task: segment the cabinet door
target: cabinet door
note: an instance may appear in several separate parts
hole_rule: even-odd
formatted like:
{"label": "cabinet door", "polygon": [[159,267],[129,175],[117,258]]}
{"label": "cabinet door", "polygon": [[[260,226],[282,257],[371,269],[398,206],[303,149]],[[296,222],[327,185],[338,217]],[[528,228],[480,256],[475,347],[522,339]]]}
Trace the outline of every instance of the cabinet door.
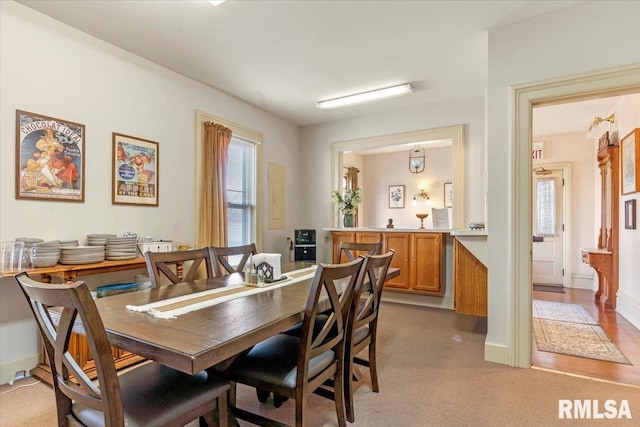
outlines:
{"label": "cabinet door", "polygon": [[409,270],[410,260],[410,244],[411,234],[407,233],[397,233],[383,233],[383,253],[387,252],[392,248],[395,252],[390,267],[400,269],[400,276],[385,282],[384,288],[403,289],[409,290],[410,286],[409,278],[410,278]]}
{"label": "cabinet door", "polygon": [[338,263],[338,246],[340,241],[351,242],[356,242],[356,234],[354,231],[344,232],[340,232],[332,231],[333,245],[333,263]]}
{"label": "cabinet door", "polygon": [[[376,232],[357,232],[356,239],[357,243],[377,243],[382,241],[382,233]],[[367,252],[356,251],[356,256],[362,255],[366,255]]]}
{"label": "cabinet door", "polygon": [[432,293],[441,294],[443,289],[442,285],[441,276],[442,269],[441,264],[443,258],[442,249],[442,234],[438,233],[429,234],[417,233],[413,235],[412,244],[411,275],[411,289]]}
{"label": "cabinet door", "polygon": [[487,317],[487,268],[456,239],[454,245],[454,270],[455,310],[459,313]]}

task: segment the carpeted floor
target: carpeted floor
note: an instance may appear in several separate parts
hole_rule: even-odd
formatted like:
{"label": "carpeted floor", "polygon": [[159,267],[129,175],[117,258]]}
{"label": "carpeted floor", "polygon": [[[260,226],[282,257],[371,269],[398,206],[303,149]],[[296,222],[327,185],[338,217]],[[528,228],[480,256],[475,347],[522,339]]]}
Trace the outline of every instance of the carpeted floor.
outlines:
{"label": "carpeted floor", "polygon": [[[583,426],[590,425],[636,426],[640,411],[640,389],[534,369],[513,368],[484,361],[484,348],[486,336],[486,319],[457,314],[450,310],[383,303],[381,310],[378,350],[380,393],[372,393],[367,370],[361,369],[363,378],[357,383],[355,397],[356,422],[351,425],[367,427],[390,426],[399,427],[456,426],[492,427],[497,426]],[[55,425],[55,404],[52,389],[43,384],[18,389],[14,387],[0,386],[0,427],[46,427]],[[627,401],[633,416],[632,420],[559,420],[559,399],[588,399]],[[238,386],[238,406],[293,425],[295,401],[289,400],[279,409],[274,408],[271,400],[264,404],[258,403],[253,389]],[[308,427],[337,426],[334,403],[313,394],[309,399]],[[35,382],[32,377],[18,383]]]}

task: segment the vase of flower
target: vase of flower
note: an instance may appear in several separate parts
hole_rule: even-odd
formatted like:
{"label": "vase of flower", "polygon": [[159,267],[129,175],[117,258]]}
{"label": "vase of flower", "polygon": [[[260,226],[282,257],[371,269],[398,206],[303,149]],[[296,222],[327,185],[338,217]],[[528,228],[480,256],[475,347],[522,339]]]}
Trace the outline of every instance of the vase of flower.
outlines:
{"label": "vase of flower", "polygon": [[346,190],[342,193],[335,191],[331,192],[332,199],[338,206],[338,208],[343,215],[343,227],[355,227],[355,216],[357,212],[357,207],[361,202],[361,192],[360,188]]}
{"label": "vase of flower", "polygon": [[343,217],[343,226],[346,227],[354,227],[354,217],[353,215],[345,214]]}

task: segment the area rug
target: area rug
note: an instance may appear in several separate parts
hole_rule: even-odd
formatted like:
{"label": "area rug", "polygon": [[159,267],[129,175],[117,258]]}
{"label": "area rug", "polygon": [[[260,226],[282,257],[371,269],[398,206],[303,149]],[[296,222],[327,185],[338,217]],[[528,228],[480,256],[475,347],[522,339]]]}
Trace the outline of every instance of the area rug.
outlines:
{"label": "area rug", "polygon": [[533,327],[537,348],[542,351],[564,354],[586,358],[614,362],[624,364],[631,364],[627,358],[623,355],[602,329],[598,325],[533,318]]}
{"label": "area rug", "polygon": [[598,324],[586,311],[580,304],[572,304],[537,300],[533,300],[533,317],[535,318],[558,321],[597,325]]}

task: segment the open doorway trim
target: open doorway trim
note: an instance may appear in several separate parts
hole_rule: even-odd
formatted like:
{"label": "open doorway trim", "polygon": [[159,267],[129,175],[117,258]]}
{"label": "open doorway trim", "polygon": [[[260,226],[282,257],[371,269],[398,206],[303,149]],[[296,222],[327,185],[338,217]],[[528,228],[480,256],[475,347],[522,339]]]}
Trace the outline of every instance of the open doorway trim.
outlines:
{"label": "open doorway trim", "polygon": [[529,368],[531,364],[531,318],[532,314],[530,238],[531,226],[531,191],[532,169],[531,151],[532,147],[532,108],[536,105],[547,105],[574,101],[582,99],[621,95],[640,91],[640,64],[631,65],[515,86],[511,87],[510,121],[513,125],[510,138],[513,148],[510,160],[514,186],[512,190],[513,210],[515,228],[511,238],[510,246],[514,249],[513,271],[514,287],[514,300],[512,306],[513,325],[511,338],[514,366]]}
{"label": "open doorway trim", "polygon": [[[421,141],[429,141],[450,139],[452,143],[453,200],[452,223],[454,229],[466,229],[465,212],[465,140],[464,125],[453,126],[436,128],[386,135],[336,142],[332,143],[332,169],[331,173],[332,189],[336,190],[340,189],[340,180],[343,163],[343,152],[352,150],[377,148],[398,145]],[[332,223],[335,228],[339,222],[338,211],[332,207]]]}

